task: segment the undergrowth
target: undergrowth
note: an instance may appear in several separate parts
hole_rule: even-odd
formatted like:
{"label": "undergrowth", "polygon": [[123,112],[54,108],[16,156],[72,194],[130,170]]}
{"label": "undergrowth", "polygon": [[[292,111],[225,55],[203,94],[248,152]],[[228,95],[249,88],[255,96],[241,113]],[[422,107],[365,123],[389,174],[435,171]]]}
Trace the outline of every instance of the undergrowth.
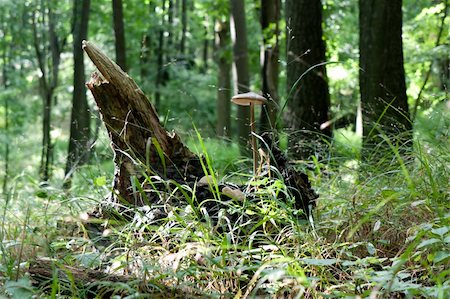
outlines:
{"label": "undergrowth", "polygon": [[[391,171],[372,169],[361,174],[361,162],[354,158],[360,144],[350,131],[342,131],[335,134],[331,156],[328,161],[316,161],[315,168],[309,174],[320,197],[312,218],[304,219],[293,209],[292,200],[280,201],[280,194],[289,195],[289,191],[276,174],[263,182],[249,179],[245,164],[234,164],[236,147],[229,144],[197,140],[198,150],[206,156],[205,173],[214,176],[211,189],[215,195],[196,206],[191,187],[174,184],[160,197],[175,199],[186,204],[174,206],[162,200],[159,207],[167,213],[162,217],[156,217],[154,207],[119,207],[128,215],[89,225],[97,221],[86,213],[99,203],[109,190],[108,175],[87,166],[78,176],[73,190],[80,195],[69,194],[50,186],[41,186],[30,177],[20,176],[15,179],[1,206],[1,259],[0,263],[1,295],[17,298],[38,297],[81,297],[98,296],[122,297],[181,298],[252,298],[275,297],[279,298],[404,297],[448,298],[450,291],[449,245],[450,241],[448,173],[449,169],[448,138],[436,137],[440,142],[433,142],[429,135],[417,136],[411,158],[407,162],[400,160],[398,169]],[[108,280],[77,285],[76,278],[68,272],[67,267],[100,270],[107,273],[129,277],[128,283]],[[234,180],[251,184],[256,196],[243,200],[226,198],[215,188],[220,180]],[[38,262],[43,257],[52,262],[53,275],[50,281],[42,281],[37,285],[37,278],[27,275],[29,265]],[[221,207],[213,216],[204,206],[219,202]],[[448,137],[448,130],[440,128],[435,132]],[[94,295],[88,292],[93,289],[100,290]]]}

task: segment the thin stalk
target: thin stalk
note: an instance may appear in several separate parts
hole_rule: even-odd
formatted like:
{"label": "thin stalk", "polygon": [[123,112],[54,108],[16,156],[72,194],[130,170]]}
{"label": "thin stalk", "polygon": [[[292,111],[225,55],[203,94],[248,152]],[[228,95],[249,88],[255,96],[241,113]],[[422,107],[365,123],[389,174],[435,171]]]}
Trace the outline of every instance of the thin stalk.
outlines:
{"label": "thin stalk", "polygon": [[21,241],[18,258],[17,263],[17,269],[16,274],[15,281],[18,281],[20,273],[20,265],[22,261],[23,254],[24,244],[26,237],[26,232],[30,215],[30,206],[28,205],[25,218],[23,225],[22,232]]}
{"label": "thin stalk", "polygon": [[255,129],[254,110],[254,104],[250,103],[250,115],[251,135],[252,148],[253,156],[253,174],[256,175],[257,167],[257,158],[256,139],[254,135],[255,133]]}

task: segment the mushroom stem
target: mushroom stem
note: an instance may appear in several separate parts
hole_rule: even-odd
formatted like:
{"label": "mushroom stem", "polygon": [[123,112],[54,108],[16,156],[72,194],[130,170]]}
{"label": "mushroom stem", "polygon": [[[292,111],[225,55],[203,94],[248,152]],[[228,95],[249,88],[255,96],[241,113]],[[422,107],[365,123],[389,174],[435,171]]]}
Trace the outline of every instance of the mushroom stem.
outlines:
{"label": "mushroom stem", "polygon": [[257,159],[256,138],[254,134],[255,133],[255,129],[254,110],[254,104],[252,103],[250,103],[250,117],[251,137],[252,146],[253,158],[253,174],[256,175],[257,167]]}
{"label": "mushroom stem", "polygon": [[255,134],[255,128],[254,105],[263,105],[267,103],[267,101],[264,97],[253,92],[249,92],[247,93],[239,94],[232,97],[231,101],[236,104],[242,106],[250,106],[250,118],[251,138],[253,157],[253,174],[256,175],[258,158],[257,155],[257,145]]}

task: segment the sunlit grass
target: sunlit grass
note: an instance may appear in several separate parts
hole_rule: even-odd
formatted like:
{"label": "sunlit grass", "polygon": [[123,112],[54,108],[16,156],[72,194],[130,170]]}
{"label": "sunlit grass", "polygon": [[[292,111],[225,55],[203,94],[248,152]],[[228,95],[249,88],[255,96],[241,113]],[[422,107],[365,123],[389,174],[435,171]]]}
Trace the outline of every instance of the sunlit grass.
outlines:
{"label": "sunlit grass", "polygon": [[[45,290],[33,286],[25,274],[28,265],[37,257],[53,258],[57,269],[63,265],[100,269],[116,275],[131,275],[138,279],[127,284],[109,282],[101,284],[106,291],[138,296],[142,290],[139,282],[146,281],[147,290],[162,293],[172,290],[173,294],[190,294],[202,297],[225,297],[246,298],[287,295],[307,298],[369,296],[387,297],[396,295],[444,298],[449,291],[449,260],[450,216],[448,202],[449,142],[444,137],[446,120],[435,114],[424,132],[417,130],[411,163],[395,171],[368,169],[362,177],[359,171],[363,165],[359,162],[360,140],[351,130],[339,130],[335,134],[328,163],[320,163],[308,173],[320,195],[312,222],[297,217],[290,200],[281,201],[276,194],[288,194],[282,181],[275,177],[260,186],[255,197],[241,201],[223,196],[213,182],[211,198],[197,203],[190,186],[171,184],[161,197],[180,202],[177,206],[164,201],[158,204],[166,213],[157,218],[154,207],[120,207],[127,215],[105,221],[89,217],[86,213],[98,205],[111,190],[112,166],[106,145],[99,147],[101,154],[94,155],[92,164],[81,168],[75,177],[71,191],[62,191],[59,183],[43,186],[30,175],[22,174],[11,180],[9,198],[2,197],[0,282],[4,287],[1,294],[18,292],[20,285],[36,295]],[[238,148],[235,144],[194,135],[188,143],[193,151],[208,156],[204,172],[216,175],[218,180],[249,178],[248,166],[238,155]],[[89,286],[74,285],[74,281],[57,278],[46,292],[82,298]],[[205,207],[209,204],[217,205],[218,210],[213,213]]]}

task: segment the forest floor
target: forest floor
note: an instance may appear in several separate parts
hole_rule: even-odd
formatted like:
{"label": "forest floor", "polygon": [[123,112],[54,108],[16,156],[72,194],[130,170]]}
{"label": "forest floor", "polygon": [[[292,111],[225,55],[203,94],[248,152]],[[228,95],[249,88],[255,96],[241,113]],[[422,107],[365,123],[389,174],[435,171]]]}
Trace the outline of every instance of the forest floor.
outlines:
{"label": "forest floor", "polygon": [[[237,147],[214,140],[205,140],[204,146],[194,137],[189,143],[192,149],[209,155],[218,180],[252,184],[258,191],[252,200],[227,200],[225,209],[212,218],[202,206],[193,206],[192,191],[183,186],[168,186],[167,192],[160,192],[160,207],[168,213],[163,218],[156,216],[152,207],[135,208],[120,206],[128,210],[126,219],[119,214],[107,220],[97,219],[88,213],[102,202],[110,191],[111,163],[97,155],[92,164],[80,169],[69,192],[51,185],[41,185],[27,174],[14,178],[8,197],[2,200],[0,282],[0,295],[16,298],[45,297],[112,297],[219,298],[325,298],[356,297],[360,298],[407,297],[447,298],[450,293],[450,244],[448,121],[442,113],[422,118],[425,123],[435,120],[433,130],[426,128],[417,134],[414,148],[408,160],[397,159],[391,163],[399,165],[389,171],[364,167],[357,159],[360,145],[356,136],[347,130],[336,133],[330,160],[298,163],[298,167],[307,171],[320,198],[311,218],[303,219],[292,205],[278,199],[282,193],[289,195],[289,190],[275,174],[271,179],[251,180],[247,159],[236,161]],[[174,199],[186,203],[180,206],[166,204]],[[209,201],[223,201],[219,193]],[[110,215],[117,207],[110,207]],[[104,152],[108,152],[106,140]]]}

